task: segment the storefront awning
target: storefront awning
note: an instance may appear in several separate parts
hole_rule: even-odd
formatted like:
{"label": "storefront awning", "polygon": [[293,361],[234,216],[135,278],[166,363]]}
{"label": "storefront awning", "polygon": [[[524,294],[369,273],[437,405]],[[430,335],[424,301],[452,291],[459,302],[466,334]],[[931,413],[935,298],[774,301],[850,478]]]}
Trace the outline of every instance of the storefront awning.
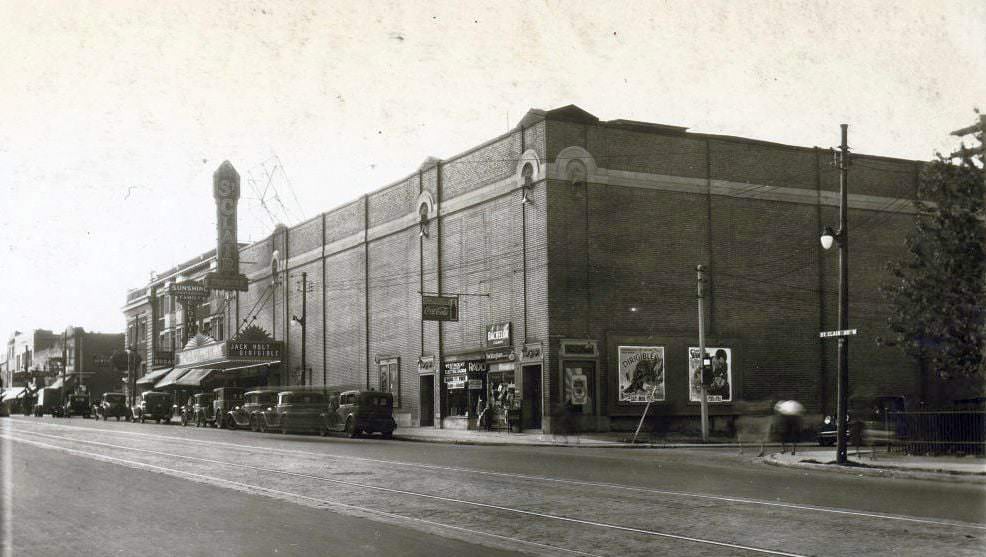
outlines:
{"label": "storefront awning", "polygon": [[26,387],[13,387],[2,390],[2,397],[0,397],[0,402],[4,402],[16,399],[24,395],[26,391]]}
{"label": "storefront awning", "polygon": [[207,378],[215,370],[208,368],[193,368],[174,381],[175,386],[186,387],[200,387],[203,380]]}
{"label": "storefront awning", "polygon": [[74,380],[75,376],[74,375],[70,375],[63,378],[61,377],[57,379],[51,384],[46,386],[45,388],[49,388],[58,389],[62,388],[68,383]]}
{"label": "storefront awning", "polygon": [[177,380],[185,374],[195,368],[191,366],[181,366],[173,368],[161,379],[154,385],[154,390],[159,390],[177,387]]}
{"label": "storefront awning", "polygon": [[153,385],[161,378],[174,369],[175,368],[161,368],[163,369],[153,370],[137,380],[135,385],[142,386],[146,386]]}

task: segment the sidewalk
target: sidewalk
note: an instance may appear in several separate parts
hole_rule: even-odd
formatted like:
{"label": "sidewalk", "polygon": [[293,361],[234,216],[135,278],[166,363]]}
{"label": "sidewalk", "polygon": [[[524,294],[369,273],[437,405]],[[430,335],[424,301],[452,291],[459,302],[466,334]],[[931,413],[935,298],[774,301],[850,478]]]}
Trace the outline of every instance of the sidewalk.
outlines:
{"label": "sidewalk", "polygon": [[878,447],[874,458],[874,450],[870,448],[861,449],[858,457],[855,449],[850,449],[848,453],[849,466],[839,466],[835,464],[836,456],[834,448],[814,448],[808,450],[800,451],[794,456],[788,453],[776,453],[765,456],[764,462],[771,465],[821,470],[858,475],[928,479],[986,484],[986,459],[974,456],[958,457],[928,457],[899,454],[888,454],[884,448]]}
{"label": "sidewalk", "polygon": [[[641,434],[636,444],[628,442],[634,434],[625,432],[587,433],[573,434],[568,436],[560,435],[544,434],[537,430],[530,430],[520,433],[489,431],[439,429],[428,427],[406,427],[395,430],[394,437],[398,440],[456,444],[503,446],[509,445],[528,446],[602,448],[666,448],[705,447],[721,445],[714,440],[710,443],[703,443],[687,437],[663,439],[655,443],[647,435]],[[730,440],[721,440],[727,447]]]}
{"label": "sidewalk", "polygon": [[[887,454],[883,448],[878,448],[874,460],[871,447],[861,450],[858,457],[854,448],[849,451],[849,466],[835,466],[835,448],[820,448],[813,444],[800,445],[796,457],[786,453],[770,453],[761,460],[769,465],[810,469],[870,476],[899,477],[980,483],[986,484],[986,459],[979,457],[922,457],[898,454]],[[470,445],[593,448],[601,449],[612,448],[654,449],[659,448],[739,448],[735,440],[712,438],[708,444],[689,437],[671,437],[656,441],[642,434],[636,444],[627,442],[633,434],[624,432],[590,433],[569,436],[545,434],[535,430],[516,433],[438,429],[427,427],[398,428],[394,435],[396,439],[408,441]],[[757,447],[747,444],[748,454],[755,454]],[[780,445],[767,443],[767,450],[777,450]]]}

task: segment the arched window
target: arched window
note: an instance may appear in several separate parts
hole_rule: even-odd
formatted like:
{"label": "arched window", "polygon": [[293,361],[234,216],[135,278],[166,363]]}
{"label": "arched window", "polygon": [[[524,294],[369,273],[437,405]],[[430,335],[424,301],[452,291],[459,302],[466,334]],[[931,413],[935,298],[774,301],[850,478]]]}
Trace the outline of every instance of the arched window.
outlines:
{"label": "arched window", "polygon": [[429,236],[429,208],[427,203],[422,202],[419,207],[419,237],[426,238]]}

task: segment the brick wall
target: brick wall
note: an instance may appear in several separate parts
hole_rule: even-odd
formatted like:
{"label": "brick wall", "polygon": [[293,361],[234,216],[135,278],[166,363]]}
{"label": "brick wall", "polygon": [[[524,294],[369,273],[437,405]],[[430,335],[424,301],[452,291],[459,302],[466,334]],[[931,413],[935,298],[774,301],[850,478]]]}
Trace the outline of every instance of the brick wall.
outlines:
{"label": "brick wall", "polygon": [[[641,407],[617,404],[616,347],[622,343],[665,345],[667,402],[658,405],[658,413],[696,415],[699,405],[688,402],[687,347],[697,345],[696,264],[707,265],[710,280],[706,293],[706,345],[733,348],[733,399],[796,398],[815,412],[834,406],[835,342],[820,342],[817,331],[837,328],[837,254],[820,249],[817,235],[825,224],[838,224],[837,208],[810,202],[791,202],[763,197],[779,187],[809,192],[838,191],[838,171],[827,166],[828,152],[728,138],[642,132],[548,120],[547,149],[552,156],[569,146],[587,146],[600,169],[685,178],[692,192],[656,187],[550,181],[547,192],[549,335],[553,338],[548,382],[559,381],[557,338],[592,338],[600,341],[599,371],[606,377],[600,386],[610,416],[639,415]],[[861,328],[850,349],[853,392],[861,394],[916,394],[919,384],[915,367],[896,350],[876,346],[875,337],[885,334],[886,307],[878,288],[887,278],[884,265],[904,251],[900,231],[909,225],[909,215],[881,210],[852,209],[850,213],[852,272],[850,278],[851,326]],[[859,156],[850,173],[850,193],[898,198],[914,195],[915,162]],[[712,184],[733,183],[730,195],[710,195]],[[713,413],[731,413],[729,405],[713,405]],[[555,401],[561,398],[560,389],[550,386]],[[890,203],[880,209],[902,208]]]}

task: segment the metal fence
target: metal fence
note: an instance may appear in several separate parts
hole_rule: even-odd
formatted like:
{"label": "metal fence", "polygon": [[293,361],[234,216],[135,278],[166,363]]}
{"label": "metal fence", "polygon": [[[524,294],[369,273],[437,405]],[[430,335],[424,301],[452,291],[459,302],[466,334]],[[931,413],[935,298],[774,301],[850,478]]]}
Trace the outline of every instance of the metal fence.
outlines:
{"label": "metal fence", "polygon": [[986,410],[958,410],[956,411],[919,411],[887,412],[884,417],[883,432],[888,442],[888,451],[919,455],[982,455],[986,454]]}

